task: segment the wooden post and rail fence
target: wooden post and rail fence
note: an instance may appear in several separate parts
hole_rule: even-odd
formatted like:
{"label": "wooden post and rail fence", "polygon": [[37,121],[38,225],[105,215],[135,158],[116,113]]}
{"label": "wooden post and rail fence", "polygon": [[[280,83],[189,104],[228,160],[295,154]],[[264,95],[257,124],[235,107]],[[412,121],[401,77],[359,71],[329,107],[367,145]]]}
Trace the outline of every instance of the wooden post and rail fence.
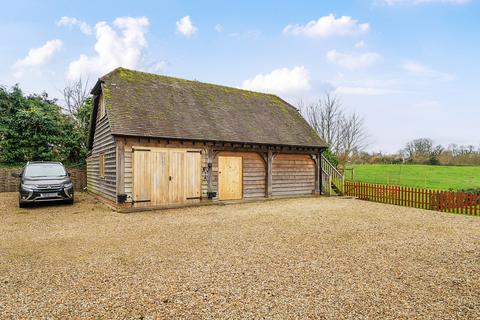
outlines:
{"label": "wooden post and rail fence", "polygon": [[383,203],[408,207],[439,211],[453,213],[480,216],[480,193],[472,193],[453,191],[443,191],[420,188],[364,183],[360,182],[344,181],[344,195],[358,198],[358,199]]}

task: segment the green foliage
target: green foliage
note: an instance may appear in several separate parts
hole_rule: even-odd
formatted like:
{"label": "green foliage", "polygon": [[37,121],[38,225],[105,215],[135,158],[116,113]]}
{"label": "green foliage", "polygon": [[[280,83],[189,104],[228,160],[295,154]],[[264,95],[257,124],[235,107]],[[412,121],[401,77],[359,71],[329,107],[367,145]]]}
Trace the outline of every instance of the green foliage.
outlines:
{"label": "green foliage", "polygon": [[336,167],[338,166],[339,162],[338,158],[337,157],[330,149],[326,149],[322,154],[330,163]]}
{"label": "green foliage", "polygon": [[[480,187],[476,188],[470,188],[458,190],[460,191],[468,193],[472,193],[480,195]],[[479,201],[480,204],[480,200],[476,200]]]}
{"label": "green foliage", "polygon": [[56,100],[49,99],[47,94],[25,96],[19,87],[15,86],[10,90],[0,87],[0,144],[0,162],[8,164],[21,164],[33,160],[57,160],[69,165],[80,165],[85,162],[86,150],[86,134],[88,126],[87,114],[92,106],[87,106],[79,111],[78,115],[68,115],[62,112],[61,108],[57,105]]}
{"label": "green foliage", "polygon": [[437,154],[433,154],[433,153],[429,155],[429,159],[428,161],[430,165],[440,165],[440,160],[439,162],[438,156]]}
{"label": "green foliage", "polygon": [[93,102],[92,98],[88,98],[86,101],[73,116],[76,120],[76,126],[75,130],[78,137],[77,144],[80,148],[78,156],[81,165],[85,164],[85,161],[88,150],[87,144],[88,140],[90,122],[90,118],[92,113],[93,106]]}
{"label": "green foliage", "polygon": [[[367,164],[365,165],[357,165],[349,166],[349,168],[354,168],[354,180],[362,182],[396,185],[411,187],[429,188],[440,190],[480,190],[480,166],[451,166],[429,165],[418,165],[410,164],[406,165],[384,164]],[[351,180],[351,170],[346,170],[346,179]]]}

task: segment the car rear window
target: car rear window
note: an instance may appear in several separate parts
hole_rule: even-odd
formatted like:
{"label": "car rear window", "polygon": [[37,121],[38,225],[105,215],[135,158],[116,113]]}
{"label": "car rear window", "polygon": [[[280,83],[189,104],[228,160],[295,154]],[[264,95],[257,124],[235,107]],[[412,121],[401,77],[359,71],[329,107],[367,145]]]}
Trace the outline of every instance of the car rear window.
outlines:
{"label": "car rear window", "polygon": [[26,177],[46,177],[65,176],[66,174],[65,167],[64,169],[63,165],[57,164],[33,164],[26,166],[25,170],[23,174]]}

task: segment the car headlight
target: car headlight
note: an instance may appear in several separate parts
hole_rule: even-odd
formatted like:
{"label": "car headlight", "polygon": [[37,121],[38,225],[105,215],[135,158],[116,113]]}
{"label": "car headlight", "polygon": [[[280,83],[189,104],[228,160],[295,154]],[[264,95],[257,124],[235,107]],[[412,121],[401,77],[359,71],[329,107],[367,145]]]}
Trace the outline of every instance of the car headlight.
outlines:
{"label": "car headlight", "polygon": [[22,184],[21,187],[23,190],[29,191],[33,191],[33,190],[35,187],[35,185],[29,184]]}
{"label": "car headlight", "polygon": [[66,183],[62,186],[67,189],[72,188],[73,184],[71,182],[70,183]]}

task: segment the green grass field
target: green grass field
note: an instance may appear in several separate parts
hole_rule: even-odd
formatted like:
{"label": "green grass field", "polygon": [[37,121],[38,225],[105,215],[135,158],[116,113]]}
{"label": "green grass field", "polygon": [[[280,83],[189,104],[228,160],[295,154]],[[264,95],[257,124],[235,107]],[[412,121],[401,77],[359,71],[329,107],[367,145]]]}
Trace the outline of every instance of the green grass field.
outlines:
{"label": "green grass field", "polygon": [[443,166],[421,165],[408,165],[368,164],[366,165],[359,165],[347,166],[345,173],[346,180],[352,180],[352,170],[348,170],[353,167],[354,173],[353,180],[363,182],[383,184],[398,185],[412,187],[428,188],[442,190],[455,190],[480,189],[480,166]]}

